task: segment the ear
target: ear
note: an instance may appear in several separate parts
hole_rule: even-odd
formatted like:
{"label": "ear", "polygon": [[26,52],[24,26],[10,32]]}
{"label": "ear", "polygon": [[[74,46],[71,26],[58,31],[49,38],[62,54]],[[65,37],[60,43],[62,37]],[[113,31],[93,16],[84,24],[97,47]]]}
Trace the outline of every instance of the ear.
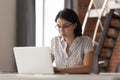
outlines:
{"label": "ear", "polygon": [[74,24],[74,29],[76,29],[77,25],[77,23]]}

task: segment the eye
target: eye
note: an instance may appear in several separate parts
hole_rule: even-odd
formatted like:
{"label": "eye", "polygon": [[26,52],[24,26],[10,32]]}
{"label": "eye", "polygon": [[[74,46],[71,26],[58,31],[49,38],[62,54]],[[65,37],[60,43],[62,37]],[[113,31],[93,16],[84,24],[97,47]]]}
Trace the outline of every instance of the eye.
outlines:
{"label": "eye", "polygon": [[66,24],[62,26],[64,27],[62,28],[67,28],[71,26],[73,24]]}
{"label": "eye", "polygon": [[63,25],[63,28],[67,28],[69,26],[67,25]]}
{"label": "eye", "polygon": [[61,26],[57,25],[58,28],[61,28],[59,27]]}
{"label": "eye", "polygon": [[61,29],[60,25],[56,25],[55,28],[59,29],[60,27]]}

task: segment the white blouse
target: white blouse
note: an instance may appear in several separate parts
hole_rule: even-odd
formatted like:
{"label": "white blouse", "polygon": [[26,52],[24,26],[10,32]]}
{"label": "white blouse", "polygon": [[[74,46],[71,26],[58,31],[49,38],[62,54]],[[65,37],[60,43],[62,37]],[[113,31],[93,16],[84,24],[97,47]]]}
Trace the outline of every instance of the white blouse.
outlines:
{"label": "white blouse", "polygon": [[55,57],[55,62],[57,67],[76,67],[81,65],[83,61],[84,54],[88,53],[89,51],[93,51],[92,39],[90,37],[86,36],[77,37],[75,38],[70,46],[68,53],[66,52],[67,44],[65,40],[59,36],[57,36],[53,38],[51,42],[51,53],[53,53]]}

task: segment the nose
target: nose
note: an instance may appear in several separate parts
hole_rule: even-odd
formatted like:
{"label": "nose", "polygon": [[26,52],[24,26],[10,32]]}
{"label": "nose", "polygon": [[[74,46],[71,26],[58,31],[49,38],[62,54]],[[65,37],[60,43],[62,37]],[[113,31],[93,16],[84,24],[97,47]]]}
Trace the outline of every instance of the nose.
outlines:
{"label": "nose", "polygon": [[65,29],[61,27],[59,30],[62,31]]}
{"label": "nose", "polygon": [[64,28],[60,28],[59,31],[61,33],[65,32],[64,31]]}

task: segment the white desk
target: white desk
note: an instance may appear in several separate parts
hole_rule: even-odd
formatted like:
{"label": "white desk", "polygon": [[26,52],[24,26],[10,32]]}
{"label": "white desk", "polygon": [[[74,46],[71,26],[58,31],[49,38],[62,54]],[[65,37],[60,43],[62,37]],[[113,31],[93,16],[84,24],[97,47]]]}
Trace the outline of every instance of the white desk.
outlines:
{"label": "white desk", "polygon": [[0,74],[0,80],[116,80],[116,78],[119,78],[119,80],[120,80],[120,75],[120,74],[102,74],[98,75],[92,74],[88,75],[86,74],[72,75],[74,74],[70,75],[67,74],[63,75],[56,75],[58,74],[54,75],[47,75],[33,74]]}

